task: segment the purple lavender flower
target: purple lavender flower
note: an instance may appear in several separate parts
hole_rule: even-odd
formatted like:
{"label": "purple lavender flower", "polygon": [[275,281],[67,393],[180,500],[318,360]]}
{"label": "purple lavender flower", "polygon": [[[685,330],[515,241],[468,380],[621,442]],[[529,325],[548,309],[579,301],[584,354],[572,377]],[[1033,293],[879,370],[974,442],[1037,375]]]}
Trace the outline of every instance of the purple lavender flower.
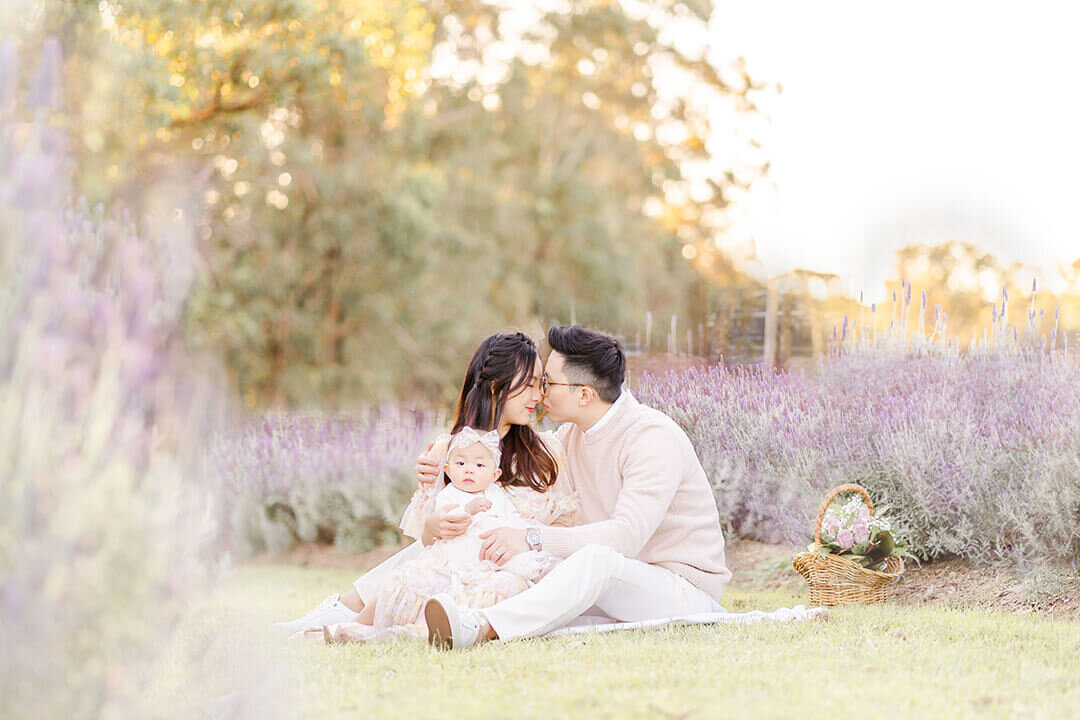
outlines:
{"label": "purple lavender flower", "polygon": [[[143,669],[154,664],[167,636],[208,585],[219,564],[207,508],[220,499],[202,473],[202,443],[216,430],[218,416],[211,399],[221,396],[211,379],[199,374],[178,339],[182,334],[179,317],[164,323],[158,314],[157,278],[161,272],[181,270],[174,262],[166,266],[138,234],[124,232],[108,213],[94,214],[73,200],[67,172],[67,128],[52,126],[53,112],[3,113],[15,78],[9,42],[0,46],[0,213],[16,263],[0,263],[0,398],[0,427],[16,428],[0,457],[6,492],[0,529],[7,552],[0,587],[0,717],[55,717],[154,714],[137,710]],[[59,101],[60,46],[50,39],[31,87],[29,102],[41,108],[55,109]],[[128,293],[133,285],[109,287],[107,278],[137,272],[150,291],[135,300]],[[138,266],[122,267],[122,259],[145,252]],[[194,707],[201,704],[198,687],[190,683]],[[55,591],[77,587],[78,600]],[[86,567],[107,569],[103,575],[79,571]],[[153,327],[155,332],[133,332],[135,327]]]}
{"label": "purple lavender flower", "polygon": [[1071,348],[1044,350],[1040,342],[1002,331],[958,355],[953,339],[928,349],[912,340],[839,349],[811,370],[767,374],[738,368],[715,367],[641,378],[638,397],[682,421],[711,480],[723,523],[732,532],[755,538],[775,537],[780,531],[789,542],[804,542],[823,492],[836,485],[857,480],[878,501],[886,502],[898,537],[918,556],[959,555],[982,561],[1018,555],[1068,559],[1080,552],[1080,519],[1070,509],[1080,504],[1080,465],[1062,460],[1080,457],[1080,364]]}
{"label": "purple lavender flower", "polygon": [[[210,451],[210,465],[219,485],[233,499],[221,524],[234,549],[243,554],[286,549],[299,540],[329,542],[367,551],[388,535],[395,535],[400,513],[416,484],[411,470],[416,457],[427,448],[442,420],[432,413],[387,406],[380,408],[366,408],[356,413],[274,413],[258,416],[220,436]],[[267,521],[267,512],[276,507],[275,514]]]}
{"label": "purple lavender flower", "polygon": [[44,43],[41,60],[30,86],[27,98],[27,104],[31,107],[41,107],[53,110],[57,109],[61,106],[62,88],[61,78],[63,65],[61,48],[58,38],[49,38]]}
{"label": "purple lavender flower", "polygon": [[15,40],[7,37],[0,45],[0,116],[12,113],[15,107],[19,76],[19,60]]}

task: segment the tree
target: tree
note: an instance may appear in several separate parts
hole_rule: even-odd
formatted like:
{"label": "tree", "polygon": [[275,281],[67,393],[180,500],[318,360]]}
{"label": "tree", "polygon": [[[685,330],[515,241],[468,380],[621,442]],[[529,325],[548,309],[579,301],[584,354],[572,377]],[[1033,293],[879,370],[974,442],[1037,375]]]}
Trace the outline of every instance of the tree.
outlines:
{"label": "tree", "polygon": [[541,324],[579,319],[612,331],[633,329],[648,309],[703,321],[702,282],[681,254],[684,243],[704,247],[717,230],[731,191],[753,180],[761,163],[719,163],[709,150],[714,107],[723,102],[750,116],[757,87],[740,66],[719,67],[705,46],[681,48],[669,26],[700,29],[711,11],[709,3],[654,2],[635,10],[603,2],[575,2],[514,27],[513,11],[482,2],[365,2],[317,0],[212,1],[183,6],[159,0],[54,4],[43,18],[40,33],[59,33],[69,51],[68,82],[81,90],[72,114],[80,183],[91,196],[125,195],[142,216],[160,199],[162,179],[184,166],[199,203],[175,202],[177,213],[199,227],[204,277],[189,306],[187,328],[190,340],[223,348],[238,388],[251,403],[334,404],[405,397],[448,398],[478,338],[509,326],[539,334]]}

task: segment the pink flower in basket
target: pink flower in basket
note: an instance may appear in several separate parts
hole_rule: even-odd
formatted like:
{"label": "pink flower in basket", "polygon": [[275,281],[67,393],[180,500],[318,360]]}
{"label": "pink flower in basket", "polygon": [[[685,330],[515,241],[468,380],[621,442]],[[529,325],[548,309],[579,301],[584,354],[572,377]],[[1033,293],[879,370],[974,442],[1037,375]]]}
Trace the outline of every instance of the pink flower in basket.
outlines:
{"label": "pink flower in basket", "polygon": [[850,549],[855,543],[855,539],[853,533],[846,528],[839,531],[836,536],[836,543],[844,550]]}
{"label": "pink flower in basket", "polygon": [[858,508],[856,515],[856,519],[862,523],[866,523],[870,520],[871,516],[869,509],[864,505]]}
{"label": "pink flower in basket", "polygon": [[823,530],[829,539],[834,539],[837,533],[840,529],[841,523],[839,518],[833,515],[827,515],[824,519],[822,526]]}
{"label": "pink flower in basket", "polygon": [[868,527],[862,522],[856,522],[852,528],[855,543],[862,543],[869,539],[869,535],[870,535]]}

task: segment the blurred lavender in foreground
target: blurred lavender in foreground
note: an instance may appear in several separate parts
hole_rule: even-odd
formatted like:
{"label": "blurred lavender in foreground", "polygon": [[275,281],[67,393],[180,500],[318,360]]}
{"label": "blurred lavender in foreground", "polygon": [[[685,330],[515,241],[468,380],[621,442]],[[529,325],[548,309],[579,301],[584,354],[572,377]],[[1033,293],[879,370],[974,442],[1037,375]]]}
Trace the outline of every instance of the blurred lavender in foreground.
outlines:
{"label": "blurred lavender in foreground", "polygon": [[922,558],[956,555],[979,560],[1006,558],[1022,562],[1046,559],[1075,562],[1080,546],[1080,360],[1060,345],[1052,351],[1037,335],[1036,315],[1030,315],[1032,326],[1023,337],[1003,324],[963,355],[939,336],[941,320],[933,336],[901,342],[895,333],[884,343],[866,346],[852,344],[822,361],[815,372],[786,374],[716,367],[642,378],[640,392],[642,400],[672,415],[687,430],[714,485],[722,518],[734,532],[753,538],[804,541],[823,491],[847,481],[862,484],[888,511],[911,551]]}
{"label": "blurred lavender in foreground", "polygon": [[[227,663],[206,666],[208,643],[187,658],[172,643],[186,617],[204,595],[219,564],[210,544],[215,536],[210,490],[198,474],[203,444],[217,423],[214,398],[222,396],[182,348],[179,330],[187,288],[177,284],[176,248],[143,240],[127,219],[71,202],[66,136],[54,116],[60,96],[60,45],[50,40],[22,105],[13,42],[0,46],[0,458],[0,718],[205,716],[208,695],[246,691]],[[170,696],[169,682],[183,688]]]}
{"label": "blurred lavender in foreground", "polygon": [[330,543],[362,552],[384,542],[397,542],[400,537],[397,527],[401,513],[416,485],[414,467],[416,457],[427,448],[442,420],[435,415],[388,407],[351,414],[281,413],[255,417],[236,431],[222,436],[212,447],[210,469],[225,494],[223,524],[233,548],[242,554],[285,550],[298,541]]}

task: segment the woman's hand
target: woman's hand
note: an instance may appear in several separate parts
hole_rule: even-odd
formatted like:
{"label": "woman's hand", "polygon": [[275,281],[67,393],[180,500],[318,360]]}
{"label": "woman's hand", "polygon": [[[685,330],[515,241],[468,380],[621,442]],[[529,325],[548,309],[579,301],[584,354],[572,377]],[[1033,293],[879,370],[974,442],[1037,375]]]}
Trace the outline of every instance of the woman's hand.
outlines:
{"label": "woman's hand", "polygon": [[437,479],[439,474],[438,459],[426,454],[418,456],[415,468],[416,476],[420,488],[425,490],[433,486]]}
{"label": "woman's hand", "polygon": [[513,557],[530,549],[526,539],[526,530],[507,527],[499,527],[484,532],[479,535],[484,541],[481,547],[479,559],[484,560],[489,560],[500,566],[504,564]]}
{"label": "woman's hand", "polygon": [[460,511],[457,505],[448,505],[431,513],[425,520],[422,540],[424,545],[429,545],[438,539],[448,539],[462,535],[468,528],[472,521],[471,516]]}

